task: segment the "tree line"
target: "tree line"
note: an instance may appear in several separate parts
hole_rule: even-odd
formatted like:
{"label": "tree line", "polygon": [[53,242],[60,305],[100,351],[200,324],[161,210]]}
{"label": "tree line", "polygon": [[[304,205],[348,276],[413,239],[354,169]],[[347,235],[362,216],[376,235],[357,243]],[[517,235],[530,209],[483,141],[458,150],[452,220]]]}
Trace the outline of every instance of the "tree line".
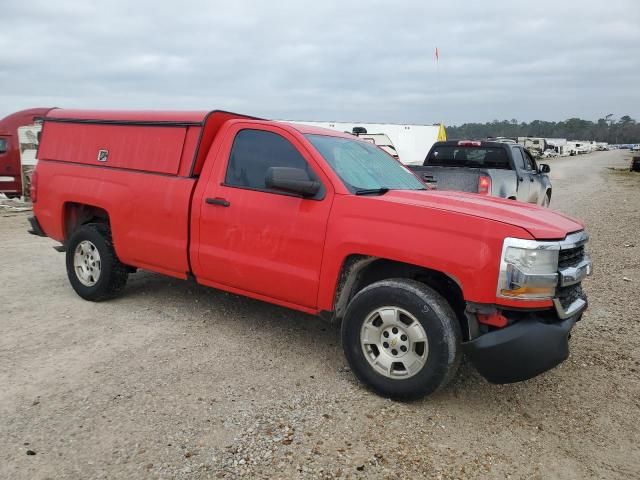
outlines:
{"label": "tree line", "polygon": [[459,126],[447,126],[446,130],[448,139],[481,139],[489,137],[522,137],[526,136],[550,138],[565,138],[569,140],[592,140],[614,144],[640,143],[640,124],[628,115],[626,115],[615,121],[609,117],[599,119],[595,122],[578,118],[571,118],[567,120],[558,122],[535,120],[529,123],[519,122],[515,119],[480,123],[466,123]]}

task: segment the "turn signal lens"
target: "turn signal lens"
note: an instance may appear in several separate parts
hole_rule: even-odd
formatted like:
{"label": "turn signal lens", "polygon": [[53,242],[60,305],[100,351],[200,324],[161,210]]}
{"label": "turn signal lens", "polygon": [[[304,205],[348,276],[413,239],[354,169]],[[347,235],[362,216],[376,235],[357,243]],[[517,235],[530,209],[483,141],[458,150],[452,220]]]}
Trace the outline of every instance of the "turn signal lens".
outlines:
{"label": "turn signal lens", "polygon": [[552,298],[555,294],[555,287],[528,287],[518,287],[512,290],[502,289],[501,294],[506,297],[523,298],[521,297],[532,298]]}

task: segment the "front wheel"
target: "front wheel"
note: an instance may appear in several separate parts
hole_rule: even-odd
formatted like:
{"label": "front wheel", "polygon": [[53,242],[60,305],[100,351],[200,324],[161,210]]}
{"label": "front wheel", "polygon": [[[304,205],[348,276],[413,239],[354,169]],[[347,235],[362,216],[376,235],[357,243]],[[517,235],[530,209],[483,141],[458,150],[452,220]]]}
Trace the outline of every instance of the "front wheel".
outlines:
{"label": "front wheel", "polygon": [[423,397],[443,387],[455,374],[459,365],[461,336],[460,327],[455,314],[446,300],[433,290],[420,282],[404,279],[390,279],[374,283],[357,293],[348,306],[342,326],[342,341],[345,355],[355,375],[364,383],[378,393],[391,398],[410,399]]}
{"label": "front wheel", "polygon": [[80,297],[92,301],[99,301],[114,297],[124,288],[128,277],[128,268],[119,261],[112,243],[109,227],[102,224],[85,224],[74,232],[67,245],[66,258],[67,275],[73,288]]}
{"label": "front wheel", "polygon": [[548,193],[546,193],[541,204],[542,207],[548,208],[550,204],[550,194]]}

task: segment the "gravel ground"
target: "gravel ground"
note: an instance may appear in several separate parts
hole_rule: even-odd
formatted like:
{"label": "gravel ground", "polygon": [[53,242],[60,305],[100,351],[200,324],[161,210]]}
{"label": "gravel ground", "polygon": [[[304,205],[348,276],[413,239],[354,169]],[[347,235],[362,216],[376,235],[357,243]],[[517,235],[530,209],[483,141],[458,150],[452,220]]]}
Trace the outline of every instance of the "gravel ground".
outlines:
{"label": "gravel ground", "polygon": [[66,279],[63,256],[52,249],[54,242],[26,234],[26,214],[0,210],[0,305],[0,478],[335,478],[640,478],[640,361],[639,348],[640,320],[640,175],[611,169],[628,165],[624,152],[599,152],[592,155],[550,160],[554,190],[551,207],[586,220],[596,272],[585,284],[592,306],[572,334],[570,359],[556,369],[525,383],[502,386],[487,384],[467,362],[447,389],[419,402],[397,403],[374,395],[360,385],[347,367],[339,344],[339,330],[312,317],[251,300],[144,272],[132,276],[123,297],[97,305],[75,296]]}

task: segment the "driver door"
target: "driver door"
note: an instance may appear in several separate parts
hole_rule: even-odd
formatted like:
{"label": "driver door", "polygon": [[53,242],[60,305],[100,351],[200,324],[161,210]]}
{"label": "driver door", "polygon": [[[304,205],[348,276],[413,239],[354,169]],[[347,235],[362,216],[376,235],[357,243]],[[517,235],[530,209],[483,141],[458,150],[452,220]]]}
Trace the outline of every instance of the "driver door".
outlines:
{"label": "driver door", "polygon": [[541,176],[537,168],[535,161],[528,151],[524,150],[525,167],[528,167],[530,184],[529,201],[531,203],[539,203],[540,198],[541,194]]}
{"label": "driver door", "polygon": [[525,159],[522,148],[519,146],[512,146],[512,153],[516,169],[517,185],[517,200],[524,202],[529,202],[531,187],[531,183],[529,171],[527,169],[525,163]]}
{"label": "driver door", "polygon": [[[287,131],[271,125],[245,127],[237,123],[224,141],[200,201],[199,242],[197,254],[198,280],[204,284],[225,286],[308,308],[316,308],[321,262],[328,219],[333,196],[332,185],[317,167],[302,142]],[[305,169],[311,177],[321,181],[323,188],[315,198],[304,198],[287,193],[270,190],[264,185],[268,167],[292,167]]]}

